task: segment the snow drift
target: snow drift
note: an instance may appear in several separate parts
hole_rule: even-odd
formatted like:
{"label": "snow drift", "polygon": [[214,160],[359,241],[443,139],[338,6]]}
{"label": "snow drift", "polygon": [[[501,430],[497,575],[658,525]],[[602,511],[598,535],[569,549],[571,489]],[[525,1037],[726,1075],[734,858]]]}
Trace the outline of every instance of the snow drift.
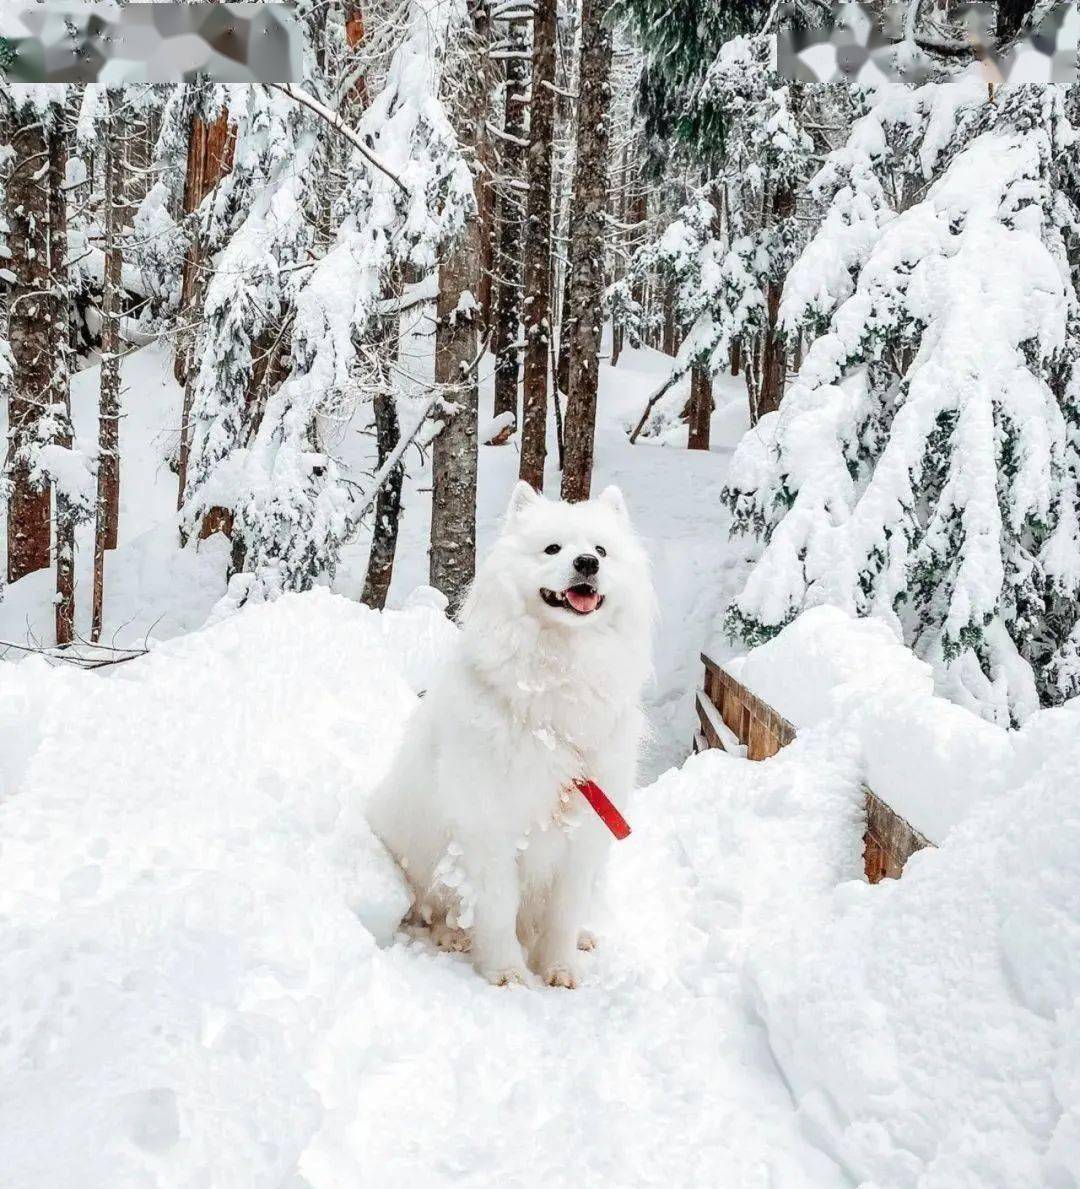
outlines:
{"label": "snow drift", "polygon": [[[871,888],[860,879],[861,788],[867,753],[898,784],[928,780],[925,736],[923,706],[940,709],[925,669],[875,623],[848,621],[828,607],[807,614],[744,662],[743,675],[800,722],[797,742],[763,764],[709,752],[669,772],[630,801],[633,836],[615,849],[598,949],[580,991],[489,988],[465,961],[395,932],[406,898],[400,877],[362,819],[363,796],[388,761],[404,720],[454,632],[424,597],[383,616],[321,590],[245,610],[104,676],[26,662],[0,665],[0,1158],[4,1189],[188,1186],[335,1189],[343,1185],[668,1184],[834,1189],[843,1185],[1021,1187],[1075,1185],[1080,1163],[1080,827],[1073,785],[1080,754],[1080,706],[1045,711],[982,752],[994,774],[976,799],[954,806],[939,848],[914,856],[902,881]],[[978,782],[980,733],[1000,730],[955,707],[962,719],[941,718],[939,801],[963,774]],[[798,694],[785,703],[779,677],[785,665]]]}
{"label": "snow drift", "polygon": [[[1075,1186],[1080,1178],[1080,868],[1080,824],[1074,780],[1080,764],[1080,701],[1037,713],[1019,732],[1006,731],[935,695],[932,673],[881,624],[822,607],[806,612],[773,640],[727,667],[799,727],[799,738],[782,755],[812,763],[829,756],[847,756],[849,778],[861,779],[940,846],[912,856],[900,881],[871,886],[859,879],[840,883],[815,901],[790,897],[772,929],[760,933],[747,961],[747,980],[807,1133],[859,1184],[904,1187]],[[739,833],[729,841],[734,854],[755,853],[760,839]],[[818,843],[793,831],[782,854],[801,853]],[[831,851],[823,850],[820,864],[836,863]]]}
{"label": "snow drift", "polygon": [[[397,872],[362,820],[362,799],[388,762],[404,720],[455,631],[428,599],[382,615],[320,590],[244,610],[103,676],[46,667],[39,659],[0,666],[0,1180],[6,1189],[189,1186],[336,1189],[344,1185],[424,1185],[709,1183],[718,1172],[733,1184],[775,1183],[800,1189],[836,1185],[836,1165],[801,1137],[760,1026],[748,1016],[739,986],[738,889],[718,892],[700,878],[726,850],[724,835],[701,828],[717,814],[709,790],[725,761],[714,756],[689,773],[673,773],[633,811],[636,830],[613,873],[611,921],[596,922],[602,943],[584,989],[521,992],[488,987],[464,960],[394,934],[407,900]],[[828,768],[797,773],[795,804],[806,818],[846,797]],[[780,765],[754,773],[733,813],[754,817],[757,799],[788,805],[791,771]],[[819,826],[841,850],[844,834],[827,813]]]}
{"label": "snow drift", "polygon": [[358,813],[356,795],[372,778],[414,697],[402,673],[420,674],[420,658],[434,657],[452,630],[439,613],[419,607],[386,619],[322,593],[303,602],[290,598],[162,647],[103,681],[35,660],[0,667],[0,864],[0,950],[5,954],[0,990],[3,1079],[0,1162],[10,1186],[181,1184],[201,1171],[211,1184],[280,1185],[324,1113],[312,1076],[323,1063],[333,1065],[332,1024],[366,990],[377,941],[389,941],[408,899],[396,871]]}

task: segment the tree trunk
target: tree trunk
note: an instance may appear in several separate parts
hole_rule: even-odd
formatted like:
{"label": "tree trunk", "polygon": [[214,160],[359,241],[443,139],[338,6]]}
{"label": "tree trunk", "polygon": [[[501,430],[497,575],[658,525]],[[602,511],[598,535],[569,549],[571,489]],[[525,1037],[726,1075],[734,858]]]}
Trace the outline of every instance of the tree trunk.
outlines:
{"label": "tree trunk", "polygon": [[624,330],[620,322],[613,322],[612,331],[612,343],[611,366],[616,367],[620,359],[624,343]]}
{"label": "tree trunk", "polygon": [[[362,598],[366,605],[379,610],[385,607],[393,574],[402,502],[402,491],[405,469],[402,461],[394,467],[376,495],[372,538]],[[380,383],[373,397],[373,408],[377,449],[377,471],[381,470],[400,440],[400,429],[391,368],[380,366]],[[380,361],[394,362],[398,356],[400,329],[400,313],[396,311],[381,320],[376,355]],[[400,299],[402,285],[395,283],[389,287],[391,300]]]}
{"label": "tree trunk", "polygon": [[661,348],[664,353],[673,357],[677,354],[678,346],[675,313],[675,301],[674,282],[666,279],[662,284],[662,303],[663,315]]}
{"label": "tree trunk", "polygon": [[[178,456],[179,486],[177,508],[182,507],[186,484],[190,444],[188,426],[193,396],[192,379],[194,353],[198,337],[196,329],[207,287],[205,248],[196,234],[185,260],[182,275],[180,318],[186,325],[178,341],[174,364],[176,379],[185,386]],[[227,111],[222,111],[212,123],[197,117],[193,119],[189,141],[184,193],[184,210],[186,214],[195,211],[218,183],[231,170],[235,143],[235,128],[229,124]]]}
{"label": "tree trunk", "polygon": [[[55,128],[49,133],[49,156],[47,182],[49,191],[49,218],[50,316],[52,373],[50,397],[55,443],[69,451],[74,441],[70,417],[70,396],[68,362],[70,320],[67,263],[68,242],[65,179],[68,158],[67,135],[62,113],[57,113]],[[78,514],[61,484],[55,484],[56,577],[55,630],[57,646],[69,645],[74,640],[75,591],[75,529]]]}
{"label": "tree trunk", "polygon": [[[380,610],[385,607],[392,579],[401,509],[401,497],[405,470],[403,462],[394,468],[376,495],[372,538],[362,597],[364,604]],[[391,373],[389,367],[381,368],[380,383],[372,398],[376,436],[377,467],[380,471],[401,438]],[[400,313],[396,311],[382,320],[376,354],[379,360],[394,361],[399,357]],[[354,50],[363,44],[365,37],[362,12],[358,4],[349,4],[346,13],[347,42]],[[359,116],[368,106],[368,95],[365,81],[361,77],[354,88],[346,109],[353,118]],[[389,286],[387,295],[390,300],[400,300],[402,286],[395,282]]]}
{"label": "tree trunk", "polygon": [[125,199],[126,176],[125,139],[128,129],[115,115],[119,94],[111,90],[107,95],[109,110],[105,149],[104,263],[99,401],[99,448],[94,545],[91,640],[98,643],[102,632],[105,552],[117,547],[120,479],[119,435],[120,399],[120,341],[122,261],[120,231],[126,220]]}
{"label": "tree trunk", "polygon": [[533,52],[527,180],[528,185],[524,258],[524,303],[525,348],[523,412],[519,477],[539,491],[543,489],[546,448],[547,402],[550,336],[552,154],[556,31],[556,0],[536,0],[533,24]]}
{"label": "tree trunk", "polygon": [[[491,96],[496,84],[492,61],[486,53],[477,61],[478,79],[477,98],[485,117],[476,123],[475,141],[476,189],[479,224],[479,269],[476,292],[480,328],[486,332],[492,325],[495,288],[493,282],[496,235],[496,192],[493,182],[495,171],[495,152],[492,135],[488,127],[491,105]],[[487,0],[473,6],[475,33],[485,46],[490,45],[491,35],[490,5]]]}
{"label": "tree trunk", "polygon": [[26,451],[38,437],[39,426],[51,398],[50,389],[53,372],[53,345],[48,317],[50,307],[49,204],[47,182],[41,173],[49,158],[48,139],[39,115],[25,110],[11,117],[12,166],[5,192],[11,256],[9,264],[15,276],[9,295],[9,340],[14,368],[9,399],[9,460],[7,471],[11,485],[7,511],[7,580],[13,582],[50,565],[51,499],[48,485],[31,485]]}
{"label": "tree trunk", "polygon": [[[630,205],[628,181],[629,165],[629,140],[623,149],[620,173],[620,182],[616,206],[621,224],[629,225]],[[624,329],[622,321],[616,314],[612,316],[612,340],[611,367],[616,367],[622,352],[624,339]],[[630,248],[630,233],[622,230],[619,237],[626,241],[628,250]]]}
{"label": "tree trunk", "polygon": [[689,406],[689,427],[688,448],[692,450],[708,450],[710,446],[711,415],[714,407],[712,388],[712,377],[707,367],[697,363],[691,370],[691,390]]}
{"label": "tree trunk", "polygon": [[[570,380],[570,345],[573,339],[576,322],[572,291],[572,283],[573,277],[572,266],[567,266],[565,272],[563,285],[560,330],[554,370],[556,388],[562,393],[568,392]],[[571,194],[570,244],[571,248],[574,236],[573,220],[576,210]]]}
{"label": "tree trunk", "polygon": [[[647,195],[643,189],[635,191],[632,197],[628,198],[627,212],[627,222],[643,231],[648,216]],[[631,288],[631,298],[643,315],[646,296],[646,289],[644,279],[639,277],[633,284]],[[640,341],[636,345],[641,346],[645,345],[643,334]]]}
{"label": "tree trunk", "polygon": [[730,372],[733,377],[737,377],[740,373],[741,366],[742,346],[741,339],[736,338],[732,340],[730,347]]}
{"label": "tree trunk", "polygon": [[565,426],[565,453],[562,486],[562,498],[572,501],[588,500],[592,475],[599,359],[603,321],[603,296],[605,284],[605,236],[608,199],[610,79],[612,56],[612,32],[606,20],[610,0],[584,0],[581,21],[581,68],[579,74],[579,112],[570,254],[570,291],[574,317],[569,354],[569,374]]}
{"label": "tree trunk", "polygon": [[[766,289],[767,327],[765,331],[762,353],[761,385],[757,402],[756,414],[751,418],[755,422],[762,416],[779,408],[783,396],[786,377],[786,345],[784,336],[778,325],[778,317],[783,288],[783,277],[769,282]],[[772,210],[774,223],[791,216],[795,208],[795,195],[793,190],[781,187],[775,194]]]}
{"label": "tree trunk", "polygon": [[[433,442],[431,536],[429,566],[430,584],[446,594],[449,614],[456,617],[475,571],[478,391],[475,367],[478,347],[479,308],[476,298],[480,274],[482,225],[478,214],[469,222],[459,241],[451,249],[439,269],[434,372],[435,382],[444,387],[443,427]],[[475,157],[479,124],[486,120],[486,96],[478,63],[485,46],[486,14],[483,4],[473,7],[473,32],[464,48],[458,40],[459,68],[448,80],[448,107],[463,151]],[[474,167],[478,193],[483,180]]]}
{"label": "tree trunk", "polygon": [[[392,579],[401,510],[404,464],[399,462],[377,492],[372,539],[362,598],[366,605],[379,610],[385,607]],[[375,396],[373,401],[377,444],[378,468],[382,467],[400,440],[400,430],[394,394],[391,388],[382,388]]]}
{"label": "tree trunk", "polygon": [[[496,287],[494,303],[494,414],[512,413],[517,421],[520,362],[521,284],[523,216],[523,195],[510,185],[504,184],[499,202],[498,249],[495,258]],[[528,70],[525,58],[526,42],[523,25],[511,23],[505,71],[505,106],[500,174],[509,182],[522,181],[524,175]]]}

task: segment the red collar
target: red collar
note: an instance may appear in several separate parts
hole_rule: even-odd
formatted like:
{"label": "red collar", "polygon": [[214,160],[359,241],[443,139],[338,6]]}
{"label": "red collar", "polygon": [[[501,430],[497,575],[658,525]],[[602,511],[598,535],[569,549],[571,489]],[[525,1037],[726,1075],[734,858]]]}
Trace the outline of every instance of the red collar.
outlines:
{"label": "red collar", "polygon": [[579,790],[616,839],[623,840],[631,833],[631,828],[613,803],[596,783],[590,780],[577,779],[574,786]]}

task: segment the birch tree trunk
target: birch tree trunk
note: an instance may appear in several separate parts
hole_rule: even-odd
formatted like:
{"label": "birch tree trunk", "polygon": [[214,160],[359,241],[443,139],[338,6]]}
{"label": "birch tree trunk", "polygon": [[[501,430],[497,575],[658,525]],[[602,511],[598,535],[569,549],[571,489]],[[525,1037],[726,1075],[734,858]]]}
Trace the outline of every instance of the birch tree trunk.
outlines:
{"label": "birch tree trunk", "polygon": [[512,413],[517,421],[520,360],[522,245],[524,196],[513,184],[523,180],[527,143],[526,126],[528,72],[524,26],[513,22],[509,24],[508,51],[505,69],[505,101],[500,173],[503,179],[498,208],[498,247],[494,260],[495,284],[494,313],[494,414]]}
{"label": "birch tree trunk", "polygon": [[50,304],[49,204],[47,183],[49,144],[44,126],[37,112],[27,109],[12,114],[10,127],[13,162],[5,193],[11,257],[9,265],[14,274],[9,297],[9,338],[14,367],[9,398],[9,431],[7,477],[11,485],[7,511],[7,578],[10,583],[50,565],[51,523],[51,499],[48,485],[31,485],[26,450],[38,437],[39,426],[51,400],[53,342],[48,320]]}
{"label": "birch tree trunk", "polygon": [[592,475],[599,359],[603,321],[603,297],[605,281],[605,248],[608,194],[610,79],[612,55],[612,34],[606,19],[610,0],[584,0],[582,11],[578,128],[570,254],[570,298],[573,318],[569,349],[569,370],[564,442],[563,499],[574,501],[589,499]]}
{"label": "birch tree trunk", "polygon": [[[470,219],[459,241],[451,247],[439,270],[435,348],[434,379],[443,389],[443,426],[433,443],[431,534],[428,581],[448,597],[448,614],[456,617],[475,571],[478,392],[476,374],[479,314],[477,295],[481,268],[481,221],[479,213]],[[486,47],[483,36],[487,23],[486,5],[472,7],[473,29],[458,38],[455,49],[459,57],[447,80],[447,96],[451,117],[463,151],[475,158],[478,124],[486,119],[480,57]],[[483,179],[477,178],[478,192]]]}
{"label": "birch tree trunk", "polygon": [[524,302],[525,352],[520,477],[540,492],[543,488],[546,450],[547,403],[550,336],[552,161],[555,97],[556,0],[537,0],[534,10],[532,76],[527,181],[528,185],[524,258]]}
{"label": "birch tree trunk", "polygon": [[124,141],[129,129],[116,116],[119,93],[109,90],[106,99],[110,113],[106,129],[105,158],[104,262],[99,403],[99,447],[94,540],[91,642],[99,642],[102,631],[105,553],[117,546],[120,479],[119,435],[120,400],[121,306],[122,254],[119,237],[125,220],[126,154]]}

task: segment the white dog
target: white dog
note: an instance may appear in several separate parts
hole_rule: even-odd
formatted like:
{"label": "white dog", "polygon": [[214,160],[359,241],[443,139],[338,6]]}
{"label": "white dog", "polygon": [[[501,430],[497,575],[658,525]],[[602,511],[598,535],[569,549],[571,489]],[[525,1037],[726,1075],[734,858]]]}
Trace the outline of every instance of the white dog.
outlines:
{"label": "white dog", "polygon": [[618,489],[610,486],[596,500],[573,505],[546,500],[519,482],[511,498],[502,533],[479,569],[460,618],[463,630],[451,660],[410,721],[400,752],[370,806],[371,825],[398,859],[414,891],[414,918],[429,925],[438,944],[470,949],[477,969],[494,984],[527,982],[529,967],[549,985],[573,987],[580,981],[579,948],[591,948],[591,937],[583,933],[597,876],[613,838],[574,781],[593,780],[616,806],[622,806],[634,783],[637,751],[643,728],[641,690],[650,670],[650,637],[653,600],[648,564]]}

